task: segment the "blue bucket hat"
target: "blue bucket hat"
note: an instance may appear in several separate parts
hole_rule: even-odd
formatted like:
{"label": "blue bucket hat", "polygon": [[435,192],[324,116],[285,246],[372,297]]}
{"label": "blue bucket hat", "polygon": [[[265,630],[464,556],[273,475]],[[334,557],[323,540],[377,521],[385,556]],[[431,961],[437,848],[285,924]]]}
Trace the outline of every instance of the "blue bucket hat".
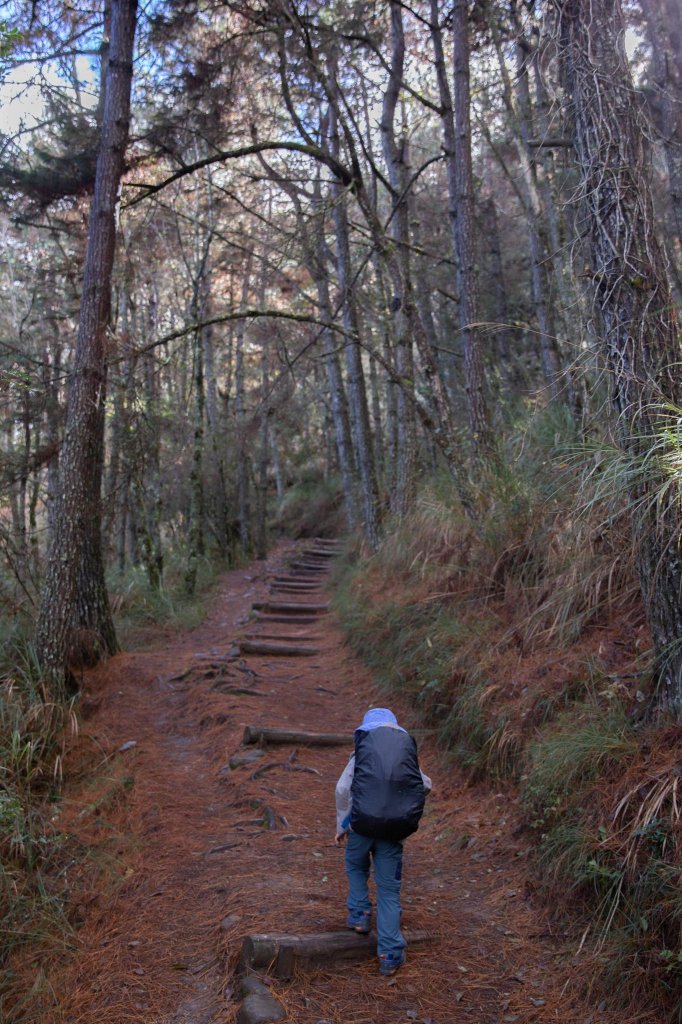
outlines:
{"label": "blue bucket hat", "polygon": [[374,708],[366,712],[361,725],[354,731],[370,731],[380,726],[391,725],[405,731],[402,727],[398,726],[397,720],[395,715],[390,709],[384,708]]}

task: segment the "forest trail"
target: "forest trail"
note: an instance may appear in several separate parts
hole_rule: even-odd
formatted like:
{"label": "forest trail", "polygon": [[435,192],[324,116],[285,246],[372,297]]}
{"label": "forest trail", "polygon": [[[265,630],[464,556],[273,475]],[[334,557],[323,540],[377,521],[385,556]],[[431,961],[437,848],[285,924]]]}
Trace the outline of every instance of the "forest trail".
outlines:
{"label": "forest trail", "polygon": [[[116,656],[88,677],[83,701],[88,712],[83,739],[114,753],[103,778],[89,784],[62,812],[62,825],[82,831],[96,806],[91,834],[116,856],[125,881],[83,898],[77,951],[55,980],[57,1006],[43,1017],[40,1024],[228,1024],[236,1019],[240,997],[233,971],[243,935],[261,932],[310,933],[342,929],[345,922],[343,851],[334,846],[334,785],[349,753],[345,747],[272,746],[254,763],[227,768],[231,756],[246,753],[240,746],[246,725],[351,733],[369,704],[380,700],[368,672],[346,648],[332,613],[302,627],[266,621],[256,626],[248,619],[252,603],[274,599],[269,588],[275,575],[284,575],[295,545],[281,544],[265,562],[226,573],[203,625],[192,633],[164,630],[150,649]],[[272,981],[271,989],[295,1024],[385,1024],[413,1020],[435,1024],[559,1021],[580,1024],[624,1019],[583,1003],[573,991],[584,969],[570,962],[570,952],[529,895],[527,839],[518,828],[518,814],[508,794],[468,784],[458,770],[445,766],[426,735],[420,743],[420,761],[435,783],[420,831],[406,843],[403,895],[405,929],[429,929],[434,941],[408,949],[408,964],[390,980],[380,977],[374,956],[358,964],[336,963],[298,968],[291,982]],[[319,652],[303,657],[235,656],[235,641],[245,636],[299,634]],[[398,700],[384,698],[398,713],[408,718]],[[286,600],[312,602],[312,597],[286,594]]]}

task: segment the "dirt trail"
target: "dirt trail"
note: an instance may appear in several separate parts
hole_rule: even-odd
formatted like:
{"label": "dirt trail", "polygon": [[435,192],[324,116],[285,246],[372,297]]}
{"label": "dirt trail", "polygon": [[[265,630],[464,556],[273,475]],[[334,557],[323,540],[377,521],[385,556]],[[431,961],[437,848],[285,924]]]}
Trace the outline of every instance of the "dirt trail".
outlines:
{"label": "dirt trail", "polygon": [[[164,632],[153,649],[117,656],[87,678],[85,743],[95,742],[113,754],[103,780],[88,786],[63,812],[64,823],[86,830],[117,857],[115,873],[124,872],[124,883],[82,896],[79,948],[55,982],[57,1005],[41,1018],[41,1024],[204,1024],[233,1021],[239,1007],[231,973],[242,936],[254,932],[310,932],[342,929],[345,920],[343,852],[334,846],[334,785],[349,752],[342,748],[297,748],[270,748],[260,762],[227,769],[248,724],[350,732],[377,696],[367,670],[348,652],[331,614],[306,627],[247,622],[252,602],[268,598],[272,574],[281,572],[294,546],[283,545],[265,562],[226,574],[205,623],[193,633]],[[272,984],[296,1024],[386,1024],[410,1019],[438,1024],[558,1021],[581,1024],[619,1019],[580,1002],[568,982],[577,970],[566,961],[567,951],[528,895],[526,840],[518,833],[514,809],[506,795],[468,785],[457,771],[439,761],[427,738],[421,740],[420,760],[435,782],[421,829],[406,845],[403,894],[404,926],[432,930],[433,943],[409,950],[407,966],[390,980],[379,977],[375,961],[299,971],[292,982]],[[244,633],[313,635],[319,655],[293,658],[256,657],[224,659]],[[399,701],[389,703],[405,717]]]}

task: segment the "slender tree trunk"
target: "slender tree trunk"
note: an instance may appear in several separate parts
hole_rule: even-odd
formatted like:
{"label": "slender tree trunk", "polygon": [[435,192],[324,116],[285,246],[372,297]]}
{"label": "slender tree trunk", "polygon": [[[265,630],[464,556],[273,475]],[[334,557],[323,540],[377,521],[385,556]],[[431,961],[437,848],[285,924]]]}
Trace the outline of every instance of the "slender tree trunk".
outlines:
{"label": "slender tree trunk", "polygon": [[[352,285],[352,274],[346,200],[343,184],[337,179],[333,179],[331,186],[337,249],[337,272],[341,297],[343,325],[347,333],[345,353],[351,421],[359,475],[361,484],[364,530],[370,548],[374,550],[378,547],[380,532],[378,508],[378,492],[363,367],[359,343],[358,320]],[[335,114],[333,109],[330,113],[330,131],[331,151],[338,160],[339,154],[339,140]]]}
{"label": "slender tree trunk", "polygon": [[[99,151],[90,219],[75,357],[70,383],[66,430],[61,454],[60,485],[53,536],[36,629],[36,652],[50,686],[59,692],[66,671],[73,629],[85,618],[94,635],[90,644],[93,654],[116,651],[117,644],[105,586],[100,534],[104,412],[106,377],[106,334],[109,318],[112,272],[116,234],[116,209],[128,135],[133,48],[137,0],[112,0],[112,27]],[[87,586],[87,608],[83,605]]]}
{"label": "slender tree trunk", "polygon": [[[244,347],[246,327],[246,320],[238,320],[236,332],[235,361],[235,417],[237,441],[237,490],[240,543],[244,553],[251,551],[251,525],[249,471],[248,456],[246,450],[245,373],[244,356]],[[243,311],[247,306],[251,277],[252,261],[252,254],[249,253],[243,275],[240,306]]]}
{"label": "slender tree trunk", "polygon": [[391,297],[389,311],[392,323],[393,346],[396,370],[403,381],[396,398],[397,434],[397,461],[394,470],[394,484],[391,494],[391,510],[395,515],[404,516],[413,503],[416,483],[416,428],[414,406],[414,362],[409,307],[412,302],[409,259],[409,238],[408,207],[406,191],[407,178],[405,157],[407,140],[404,133],[396,140],[395,119],[404,71],[405,46],[401,4],[392,0],[390,6],[392,49],[389,80],[384,94],[380,127],[384,158],[391,190],[392,212],[389,232],[396,254],[388,263],[393,293]]}
{"label": "slender tree trunk", "polygon": [[508,302],[502,258],[496,204],[491,196],[482,204],[482,213],[490,260],[490,269],[493,292],[494,314],[496,321],[497,361],[503,392],[508,398],[513,394],[512,363],[511,353]]}
{"label": "slender tree trunk", "polygon": [[478,282],[474,238],[474,196],[471,147],[468,0],[455,0],[452,11],[452,26],[454,41],[454,103],[448,82],[440,22],[440,6],[437,0],[431,0],[430,15],[433,46],[441,106],[441,116],[446,163],[454,258],[458,269],[459,315],[464,357],[464,375],[469,425],[476,451],[486,457],[492,456],[494,445],[485,392],[485,384],[480,347]]}
{"label": "slender tree trunk", "polygon": [[185,592],[190,596],[195,594],[199,561],[203,553],[203,454],[205,423],[204,355],[203,348],[202,332],[200,328],[194,333],[193,356],[194,378],[194,403],[192,465],[189,484],[190,494],[187,564],[184,581]]}
{"label": "slender tree trunk", "polygon": [[[145,438],[144,467],[144,487],[140,488],[141,492],[139,506],[142,510],[144,522],[142,546],[142,555],[150,587],[154,591],[160,590],[163,579],[163,550],[161,534],[162,501],[161,486],[160,450],[161,444],[158,374],[153,352],[148,352],[143,359],[144,378]],[[148,285],[146,329],[146,341],[151,342],[156,334],[157,314],[157,301],[155,281],[151,280]]]}
{"label": "slender tree trunk", "polygon": [[580,170],[595,297],[603,322],[602,352],[611,378],[612,400],[621,444],[635,464],[630,490],[641,589],[658,657],[658,707],[682,720],[682,561],[680,555],[679,485],[657,469],[652,449],[663,442],[662,432],[668,423],[670,406],[678,410],[682,402],[679,366],[682,355],[663,253],[658,241],[645,163],[645,134],[638,120],[638,105],[623,48],[624,25],[620,0],[603,0],[598,6],[587,0],[556,0],[566,88],[573,101],[575,120],[575,145]]}
{"label": "slender tree trunk", "polygon": [[[350,429],[348,406],[336,340],[330,328],[322,328],[321,332],[324,355],[339,466],[344,494],[344,503],[349,530],[354,530],[359,522],[357,503],[354,453]],[[319,178],[315,180],[317,211],[314,224],[315,240],[315,250],[309,253],[309,264],[316,286],[320,315],[325,322],[333,323],[334,315],[329,290],[327,247],[324,228],[324,220],[319,193]]]}

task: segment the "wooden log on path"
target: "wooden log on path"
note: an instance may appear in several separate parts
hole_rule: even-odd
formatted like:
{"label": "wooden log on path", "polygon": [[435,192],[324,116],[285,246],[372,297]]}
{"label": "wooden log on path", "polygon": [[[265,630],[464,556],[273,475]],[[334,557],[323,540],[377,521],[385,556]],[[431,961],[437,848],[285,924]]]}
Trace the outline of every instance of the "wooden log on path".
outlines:
{"label": "wooden log on path", "polygon": [[312,539],[312,544],[315,546],[323,545],[332,547],[341,548],[343,544],[341,540],[330,538],[323,538],[317,537]]}
{"label": "wooden log on path", "polygon": [[337,553],[323,549],[317,548],[309,548],[301,551],[301,556],[305,559],[311,557],[314,559],[329,560],[338,557]]}
{"label": "wooden log on path", "polygon": [[303,642],[313,642],[321,639],[320,634],[310,633],[285,633],[281,632],[275,633],[264,632],[260,633],[249,633],[245,634],[244,639],[253,641],[270,640],[286,642],[298,641]]}
{"label": "wooden log on path", "polygon": [[292,569],[305,570],[307,574],[326,575],[329,573],[329,568],[327,565],[320,563],[319,564],[305,561],[293,560],[289,564]]}
{"label": "wooden log on path", "polygon": [[297,614],[310,614],[325,613],[329,611],[329,603],[299,603],[275,600],[271,601],[254,602],[252,606],[254,610],[258,611],[277,612],[283,612]]}
{"label": "wooden log on path", "polygon": [[319,624],[320,620],[320,615],[296,615],[291,613],[285,614],[271,614],[256,612],[256,622],[261,623],[284,623],[297,626],[302,625]]}
{"label": "wooden log on path", "polygon": [[303,592],[317,590],[321,588],[322,584],[322,580],[305,580],[283,581],[273,580],[269,586],[273,587],[290,588],[295,591]]}
{"label": "wooden log on path", "polygon": [[321,733],[253,725],[245,727],[242,742],[246,745],[257,743],[261,745],[266,743],[282,745],[332,746],[353,746],[353,735],[349,733]]}
{"label": "wooden log on path", "polygon": [[281,575],[275,575],[272,579],[272,583],[282,583],[303,584],[311,586],[319,586],[319,582],[317,578],[317,573],[308,577],[303,574],[283,574]]}
{"label": "wooden log on path", "polygon": [[293,587],[288,583],[273,583],[270,587],[270,594],[288,594],[311,597],[315,597],[322,593],[322,589],[318,587]]}
{"label": "wooden log on path", "polygon": [[302,657],[316,655],[320,653],[320,649],[316,647],[289,643],[259,642],[248,640],[240,640],[238,643],[241,654],[246,655],[280,656],[289,657]]}
{"label": "wooden log on path", "polygon": [[[272,934],[256,934],[245,937],[242,944],[240,963],[241,970],[267,970],[278,980],[289,980],[293,975],[297,961],[308,963],[323,963],[329,961],[360,961],[376,954],[377,938],[375,933],[365,936],[347,930],[306,935]],[[434,938],[430,932],[422,930],[404,932],[408,946],[424,943]]]}

